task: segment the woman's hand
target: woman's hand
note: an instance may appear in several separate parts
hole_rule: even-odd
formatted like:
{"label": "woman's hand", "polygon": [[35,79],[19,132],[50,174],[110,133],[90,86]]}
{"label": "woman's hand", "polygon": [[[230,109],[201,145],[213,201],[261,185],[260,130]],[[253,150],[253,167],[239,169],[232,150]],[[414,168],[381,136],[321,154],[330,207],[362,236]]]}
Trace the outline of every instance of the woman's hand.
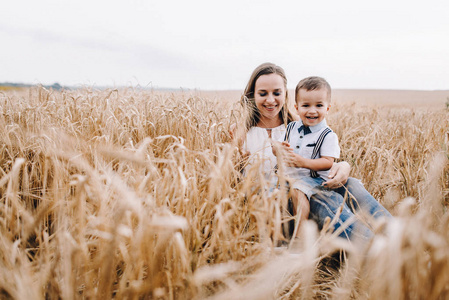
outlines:
{"label": "woman's hand", "polygon": [[348,179],[350,171],[351,168],[347,162],[343,161],[344,162],[334,163],[331,169],[330,170],[329,176],[329,180],[323,183],[323,187],[324,186],[328,188],[333,189],[340,187],[346,183]]}

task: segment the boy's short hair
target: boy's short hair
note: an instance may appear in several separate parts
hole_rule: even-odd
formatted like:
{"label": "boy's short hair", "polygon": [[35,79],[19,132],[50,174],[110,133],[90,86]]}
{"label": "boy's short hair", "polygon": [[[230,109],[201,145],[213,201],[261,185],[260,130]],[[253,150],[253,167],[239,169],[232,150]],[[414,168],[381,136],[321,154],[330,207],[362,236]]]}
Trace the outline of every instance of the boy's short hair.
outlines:
{"label": "boy's short hair", "polygon": [[324,78],[316,76],[312,76],[302,79],[297,85],[295,91],[295,103],[298,103],[298,94],[300,89],[304,89],[308,91],[316,90],[324,88],[327,90],[327,98],[330,104],[331,96],[331,89],[330,85]]}

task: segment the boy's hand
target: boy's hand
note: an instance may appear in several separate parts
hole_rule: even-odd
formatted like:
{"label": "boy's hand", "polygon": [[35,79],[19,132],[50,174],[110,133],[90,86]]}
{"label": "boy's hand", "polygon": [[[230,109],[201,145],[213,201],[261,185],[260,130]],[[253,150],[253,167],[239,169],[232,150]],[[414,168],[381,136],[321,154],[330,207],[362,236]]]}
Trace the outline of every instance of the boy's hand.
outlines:
{"label": "boy's hand", "polygon": [[285,154],[286,152],[293,151],[289,143],[285,141],[281,142],[276,141],[272,141],[272,151],[275,156],[277,156],[281,153],[278,152],[281,152]]}
{"label": "boy's hand", "polygon": [[273,153],[277,157],[280,153],[277,152],[282,152],[282,156],[283,162],[287,165],[285,166],[294,167],[301,167],[302,163],[303,157],[297,154],[295,154],[289,143],[286,141],[282,141],[284,142],[273,142],[273,147],[272,145]]}
{"label": "boy's hand", "polygon": [[295,153],[294,152],[292,148],[287,144],[289,146],[284,146],[283,151],[284,149],[284,161],[287,166],[292,167],[299,167],[297,168],[303,167],[303,162],[304,158],[301,156]]}
{"label": "boy's hand", "polygon": [[282,143],[281,141],[281,145],[286,148],[290,148],[291,150],[291,148],[290,144],[286,141],[283,141]]}
{"label": "boy's hand", "polygon": [[278,156],[278,150],[281,150],[282,152],[282,144],[280,142],[276,141],[272,141],[271,143],[271,147],[273,155]]}
{"label": "boy's hand", "polygon": [[287,162],[288,166],[295,167],[299,168],[304,167],[303,162],[304,158],[301,156],[297,154],[292,151],[291,151],[287,157],[288,157],[288,161]]}

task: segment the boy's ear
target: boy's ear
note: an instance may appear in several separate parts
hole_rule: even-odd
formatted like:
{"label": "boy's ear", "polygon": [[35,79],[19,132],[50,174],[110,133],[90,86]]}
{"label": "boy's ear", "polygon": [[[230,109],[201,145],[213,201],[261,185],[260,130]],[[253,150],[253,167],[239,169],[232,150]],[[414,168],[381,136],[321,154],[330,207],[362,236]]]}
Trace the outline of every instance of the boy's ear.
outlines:
{"label": "boy's ear", "polygon": [[298,107],[296,103],[295,102],[294,107],[297,111],[298,109]]}

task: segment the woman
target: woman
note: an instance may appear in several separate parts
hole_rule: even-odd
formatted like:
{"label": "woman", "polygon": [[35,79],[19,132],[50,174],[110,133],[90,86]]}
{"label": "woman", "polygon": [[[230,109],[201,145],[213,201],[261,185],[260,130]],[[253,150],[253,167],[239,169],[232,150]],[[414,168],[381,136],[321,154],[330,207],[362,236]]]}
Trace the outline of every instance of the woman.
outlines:
{"label": "woman", "polygon": [[[263,161],[261,168],[270,184],[274,184],[278,181],[275,174],[276,158],[272,152],[270,139],[277,140],[285,134],[286,125],[295,119],[289,109],[287,85],[287,78],[282,68],[271,63],[264,63],[254,70],[246,87],[241,100],[242,104],[248,113],[243,132],[243,150],[249,154],[250,164],[261,157]],[[370,195],[359,181],[349,177],[350,166],[345,161],[333,165],[329,176],[330,180],[323,184],[325,188],[334,189],[339,193],[330,193],[325,189],[314,189],[309,199],[310,207],[309,218],[316,221],[321,230],[327,218],[334,219],[340,207],[344,207],[334,226],[335,231],[347,221],[339,235],[349,239],[357,235],[365,238],[373,235],[369,229],[354,217],[354,213],[359,211],[375,218],[382,216],[391,216],[389,212],[384,208]],[[292,191],[294,205],[296,197],[305,197],[299,190]],[[351,197],[344,197],[347,189],[353,195],[356,201]],[[298,210],[304,213],[308,213],[308,207]]]}

